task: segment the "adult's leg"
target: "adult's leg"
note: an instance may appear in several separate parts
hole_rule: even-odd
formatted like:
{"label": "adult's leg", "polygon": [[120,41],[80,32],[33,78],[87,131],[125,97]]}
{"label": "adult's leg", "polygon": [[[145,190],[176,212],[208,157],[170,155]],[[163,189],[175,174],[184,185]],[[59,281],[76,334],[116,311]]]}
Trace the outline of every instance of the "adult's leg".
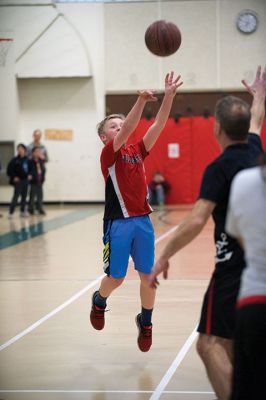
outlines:
{"label": "adult's leg", "polygon": [[35,184],[31,184],[30,187],[30,192],[29,207],[29,211],[32,215],[34,213],[34,209],[35,193],[35,189],[36,185]]}
{"label": "adult's leg", "polygon": [[24,212],[25,210],[27,197],[28,189],[28,182],[25,180],[24,179],[21,183],[21,203],[20,208],[21,212]]}
{"label": "adult's leg", "polygon": [[233,353],[232,348],[233,344],[232,340],[231,340],[216,336],[208,335],[200,333],[197,343],[197,350],[205,366],[207,373],[208,377],[217,396],[219,400],[229,400],[231,391],[232,381],[232,369]]}
{"label": "adult's leg", "polygon": [[43,204],[42,206],[43,198],[43,194],[42,185],[37,185],[36,188],[37,204],[37,210],[40,212],[44,211],[43,210]]}
{"label": "adult's leg", "polygon": [[9,214],[13,214],[17,205],[18,199],[20,195],[21,191],[21,187],[20,182],[19,182],[15,184],[14,189],[13,197],[12,198],[9,209]]}

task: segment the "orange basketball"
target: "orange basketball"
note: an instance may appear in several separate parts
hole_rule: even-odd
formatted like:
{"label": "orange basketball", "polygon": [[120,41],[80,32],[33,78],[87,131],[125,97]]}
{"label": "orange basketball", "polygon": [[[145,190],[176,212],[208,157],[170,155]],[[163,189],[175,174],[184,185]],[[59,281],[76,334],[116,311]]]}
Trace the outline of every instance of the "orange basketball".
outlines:
{"label": "orange basketball", "polygon": [[152,23],[147,29],[145,33],[145,42],[147,47],[153,54],[158,56],[165,57],[170,55],[176,52],[179,48],[181,44],[181,33],[178,27],[174,23],[163,20],[159,20]]}

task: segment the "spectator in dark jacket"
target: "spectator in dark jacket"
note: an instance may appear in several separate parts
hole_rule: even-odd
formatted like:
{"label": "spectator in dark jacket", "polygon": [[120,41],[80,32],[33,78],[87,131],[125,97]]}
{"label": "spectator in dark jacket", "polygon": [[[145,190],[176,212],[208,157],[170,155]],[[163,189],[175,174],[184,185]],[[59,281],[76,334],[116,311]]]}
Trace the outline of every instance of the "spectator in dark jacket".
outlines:
{"label": "spectator in dark jacket", "polygon": [[28,210],[30,214],[34,214],[35,204],[36,201],[36,208],[39,214],[45,215],[45,211],[43,209],[43,183],[45,179],[45,162],[42,157],[41,148],[38,146],[34,147],[33,146],[31,158],[29,161],[30,185],[30,193],[29,208]]}
{"label": "spectator in dark jacket", "polygon": [[20,143],[17,147],[17,156],[12,159],[9,163],[7,169],[7,174],[10,178],[9,183],[14,186],[14,193],[10,204],[8,217],[12,218],[14,212],[18,202],[19,197],[21,197],[20,209],[21,213],[21,217],[27,217],[28,215],[25,209],[26,207],[26,201],[28,188],[29,172],[29,161],[26,155],[27,149],[24,144]]}

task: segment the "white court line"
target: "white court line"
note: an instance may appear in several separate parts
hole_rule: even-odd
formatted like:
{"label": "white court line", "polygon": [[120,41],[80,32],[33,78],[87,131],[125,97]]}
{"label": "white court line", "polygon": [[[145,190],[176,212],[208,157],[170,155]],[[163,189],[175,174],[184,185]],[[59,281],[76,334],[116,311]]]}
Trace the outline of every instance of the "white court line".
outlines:
{"label": "white court line", "polygon": [[163,240],[168,236],[175,231],[178,226],[179,225],[176,225],[170,229],[162,235],[155,240],[155,244],[156,244]]}
{"label": "white court line", "polygon": [[195,330],[198,328],[195,328],[181,349],[177,355],[175,359],[171,365],[154,391],[153,395],[151,396],[149,400],[158,400],[163,392],[165,393],[164,390],[167,385],[174,374],[176,370],[186,355],[194,341],[197,335],[197,331]]}
{"label": "white court line", "polygon": [[[61,389],[56,390],[42,389],[29,390],[21,389],[11,390],[5,389],[7,390],[0,390],[0,393],[62,393],[66,394],[75,393],[75,394],[82,393],[110,393],[129,394],[152,393],[152,391],[130,390],[124,390],[126,391],[118,390],[59,390]],[[165,391],[162,393],[167,394],[196,394],[194,395],[203,394],[207,394],[214,395],[214,392],[208,391]]]}
{"label": "white court line", "polygon": [[84,294],[91,288],[97,284],[105,275],[105,273],[86,286],[81,290],[71,297],[69,299],[46,315],[30,326],[0,346],[0,351],[8,347],[29,333],[35,329],[44,322],[61,311],[69,305],[75,301]]}
{"label": "white court line", "polygon": [[[0,346],[0,351],[1,351],[13,344],[20,339],[26,335],[31,332],[39,326],[44,322],[58,313],[71,304],[93,287],[106,275],[104,274],[97,278],[78,292],[63,303],[59,306],[27,328]],[[177,226],[175,226],[155,240],[155,245],[161,241],[168,236],[175,230]]]}

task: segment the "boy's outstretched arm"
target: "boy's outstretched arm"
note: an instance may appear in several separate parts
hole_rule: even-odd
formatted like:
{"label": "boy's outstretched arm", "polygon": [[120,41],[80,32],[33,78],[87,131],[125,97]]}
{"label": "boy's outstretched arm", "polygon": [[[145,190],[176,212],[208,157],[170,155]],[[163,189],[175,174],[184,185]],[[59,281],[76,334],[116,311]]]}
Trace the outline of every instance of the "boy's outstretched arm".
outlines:
{"label": "boy's outstretched arm", "polygon": [[150,101],[157,101],[157,99],[154,95],[154,90],[143,90],[138,92],[139,96],[136,102],[131,110],[128,114],[119,132],[116,136],[114,140],[113,147],[115,152],[119,150],[126,142],[131,133],[135,130],[139,122],[144,108],[146,103]]}
{"label": "boy's outstretched arm", "polygon": [[253,100],[251,108],[251,113],[250,132],[260,135],[265,116],[265,108],[266,86],[266,66],[262,73],[260,65],[257,69],[256,77],[253,83],[250,85],[244,80],[242,80],[243,85],[244,85],[249,93],[253,96]]}
{"label": "boy's outstretched arm", "polygon": [[148,130],[143,139],[144,144],[147,151],[149,151],[153,146],[158,138],[166,123],[169,116],[172,105],[173,100],[175,96],[177,88],[181,86],[183,82],[180,82],[180,74],[175,80],[173,71],[167,74],[165,80],[165,94],[160,108],[158,112],[154,122]]}

